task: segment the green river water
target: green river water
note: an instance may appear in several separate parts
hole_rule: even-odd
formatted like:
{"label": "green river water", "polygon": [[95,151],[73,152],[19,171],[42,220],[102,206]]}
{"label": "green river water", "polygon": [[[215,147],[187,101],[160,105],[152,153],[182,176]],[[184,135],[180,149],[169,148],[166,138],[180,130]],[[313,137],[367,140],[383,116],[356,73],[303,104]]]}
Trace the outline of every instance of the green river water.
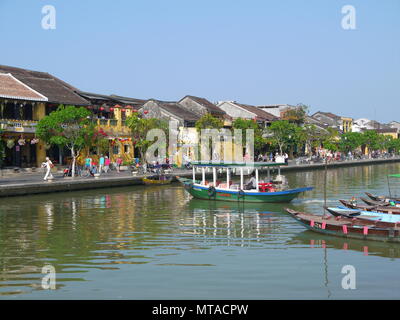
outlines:
{"label": "green river water", "polygon": [[[387,244],[378,242],[351,240],[320,235],[306,230],[283,211],[285,206],[322,214],[324,170],[295,172],[286,174],[291,187],[312,186],[316,188],[289,204],[251,204],[239,205],[235,203],[213,202],[192,199],[178,183],[167,186],[146,187],[142,186],[5,198],[0,198],[0,299],[363,299],[400,299],[400,244]],[[400,173],[400,164],[379,165],[329,169],[327,187],[328,205],[338,205],[337,199],[363,195],[364,190],[379,194],[388,194],[386,173]],[[47,264],[56,269],[56,290],[42,289],[42,268]],[[344,265],[353,265],[356,271],[356,289],[344,290],[341,283],[344,276],[341,272]],[[391,190],[400,192],[400,182],[393,181]]]}

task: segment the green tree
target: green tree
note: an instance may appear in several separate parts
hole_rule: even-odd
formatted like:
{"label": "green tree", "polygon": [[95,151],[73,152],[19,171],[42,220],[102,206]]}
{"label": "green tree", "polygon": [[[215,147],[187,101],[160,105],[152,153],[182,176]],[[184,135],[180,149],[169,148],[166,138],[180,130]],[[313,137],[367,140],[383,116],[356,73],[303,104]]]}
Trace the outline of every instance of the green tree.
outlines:
{"label": "green tree", "polygon": [[131,129],[132,135],[133,144],[138,148],[142,161],[146,161],[145,154],[147,149],[155,142],[151,140],[147,140],[147,134],[150,130],[155,129],[160,129],[167,133],[168,129],[168,124],[165,120],[153,118],[144,118],[140,117],[138,113],[134,113],[126,119],[126,125]]}
{"label": "green tree", "polygon": [[[263,131],[259,124],[256,121],[248,119],[237,118],[232,124],[233,129],[238,129],[242,130],[242,134],[244,131],[245,133],[247,129],[251,129],[254,130],[254,149],[257,153],[261,152],[264,147],[266,143],[266,139],[264,138],[263,137]],[[242,136],[242,145],[245,145],[246,141],[246,137],[243,133]]]}
{"label": "green tree", "polygon": [[385,144],[386,149],[390,152],[400,153],[400,139],[396,138],[393,138],[389,136]]}
{"label": "green tree", "polygon": [[382,148],[382,144],[381,144],[383,140],[382,139],[383,136],[378,134],[375,130],[368,130],[363,133],[364,144],[368,147],[368,152],[373,151],[379,150]]}
{"label": "green tree", "polygon": [[349,151],[353,151],[353,153],[356,149],[364,144],[364,137],[362,133],[354,132],[349,132],[342,135],[341,135],[340,139],[338,143],[338,148],[341,152],[348,153]]}
{"label": "green tree", "polygon": [[221,129],[223,126],[223,121],[220,119],[213,116],[209,113],[207,113],[201,117],[195,124],[196,129],[200,132],[202,128],[203,129]]}
{"label": "green tree", "polygon": [[304,123],[305,122],[305,118],[308,112],[309,108],[310,107],[304,104],[300,103],[294,107],[290,107],[285,111],[284,111],[282,116],[282,120],[286,120],[288,121],[299,125]]}
{"label": "green tree", "polygon": [[60,105],[57,110],[52,112],[39,121],[37,127],[36,132],[37,136],[48,144],[57,145],[60,147],[66,147],[71,151],[72,161],[72,177],[74,177],[75,173],[76,160],[79,155],[81,150],[86,147],[90,147],[95,133],[95,125],[89,120],[91,112],[83,107],[67,106]]}
{"label": "green tree", "polygon": [[281,121],[276,121],[272,123],[270,127],[267,128],[264,137],[266,137],[268,142],[270,142],[273,146],[278,147],[280,154],[292,147],[298,143],[299,135],[298,126],[292,123],[287,120],[279,120]]}
{"label": "green tree", "polygon": [[321,133],[315,125],[311,124],[306,124],[301,127],[301,130],[297,130],[297,141],[299,146],[301,145],[305,145],[307,150],[307,154],[310,155],[312,154],[312,148],[314,147],[318,147],[321,143]]}
{"label": "green tree", "polygon": [[[222,120],[213,116],[209,113],[207,113],[201,117],[197,122],[196,120],[195,126],[199,134],[200,132],[201,134],[201,130],[208,129],[216,129],[220,130],[223,126],[224,124]],[[204,147],[201,143],[201,138],[200,136],[198,143],[199,147],[197,152],[196,150],[195,153],[199,152],[200,154],[201,155],[196,154],[195,158],[202,159],[206,153],[212,154],[212,151],[215,146],[211,145],[209,146],[209,150],[205,150],[205,145]],[[220,150],[218,150],[218,154]]]}
{"label": "green tree", "polygon": [[324,148],[333,152],[337,151],[338,149],[339,133],[336,129],[332,128],[327,128],[327,133],[321,137],[321,142]]}

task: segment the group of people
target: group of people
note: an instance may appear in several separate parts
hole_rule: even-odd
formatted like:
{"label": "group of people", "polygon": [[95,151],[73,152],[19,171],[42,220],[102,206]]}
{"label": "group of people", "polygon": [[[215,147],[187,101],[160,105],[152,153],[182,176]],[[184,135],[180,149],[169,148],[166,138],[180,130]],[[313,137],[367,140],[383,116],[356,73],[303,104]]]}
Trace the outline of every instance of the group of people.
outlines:
{"label": "group of people", "polygon": [[[89,156],[86,157],[84,161],[84,167],[83,169],[88,171],[91,176],[94,176],[95,174],[108,173],[110,169],[111,163],[110,158],[106,155],[101,155],[98,162],[96,162]],[[45,181],[51,179],[53,179],[53,175],[51,174],[51,170],[54,166],[49,157],[46,157],[46,161],[42,163],[42,167],[46,169],[46,174],[44,178]],[[118,157],[115,162],[115,166],[118,173],[120,172],[120,168],[123,162],[121,157]],[[68,168],[64,169],[64,177],[72,175],[72,161]],[[75,173],[79,175],[79,170],[82,169],[77,166],[75,172]]]}
{"label": "group of people", "polygon": [[287,165],[289,157],[287,153],[283,153],[281,156],[277,151],[275,154],[271,152],[268,156],[268,154],[263,155],[261,152],[257,157],[257,162],[278,162],[280,163],[285,162]]}
{"label": "group of people", "polygon": [[[287,178],[285,176],[281,175],[277,175],[274,179],[274,180],[265,179],[265,181],[263,180],[258,180],[259,185],[260,183],[264,185],[266,190],[270,192],[272,192],[278,190],[282,190],[286,188],[288,184]],[[252,190],[257,189],[257,181],[255,177],[255,172],[252,172],[252,173],[249,180],[244,184],[243,189],[246,190]]]}
{"label": "group of people", "polygon": [[[85,159],[85,168],[87,171],[88,169],[92,176],[93,175],[97,173],[107,173],[110,169],[111,162],[110,158],[106,155],[101,155],[98,163],[96,162],[89,156]],[[118,173],[120,172],[120,168],[122,164],[122,159],[123,158],[119,157],[116,160],[116,168]]]}

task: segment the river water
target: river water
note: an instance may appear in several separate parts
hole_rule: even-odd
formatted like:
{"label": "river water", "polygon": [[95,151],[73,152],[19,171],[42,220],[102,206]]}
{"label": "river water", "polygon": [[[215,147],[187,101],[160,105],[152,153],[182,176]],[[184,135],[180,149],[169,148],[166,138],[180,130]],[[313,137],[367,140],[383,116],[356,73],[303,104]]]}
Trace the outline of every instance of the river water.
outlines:
{"label": "river water", "polygon": [[[400,299],[400,245],[368,241],[350,240],[317,234],[306,230],[283,211],[284,206],[321,214],[324,201],[324,170],[295,172],[286,174],[291,187],[314,186],[314,190],[303,195],[290,204],[239,204],[226,202],[212,202],[192,199],[178,183],[169,186],[151,187],[137,186],[0,199],[0,299],[362,299]],[[339,198],[348,199],[353,196],[362,196],[364,191],[381,194],[388,194],[387,173],[400,173],[400,163],[335,169],[329,169],[327,187],[328,205],[336,205]],[[56,275],[54,290],[44,290],[42,286],[42,268],[47,265],[55,267]],[[346,264],[355,267],[356,289],[342,289],[342,280],[346,275],[341,271]],[[400,183],[392,180],[390,192],[400,191]]]}

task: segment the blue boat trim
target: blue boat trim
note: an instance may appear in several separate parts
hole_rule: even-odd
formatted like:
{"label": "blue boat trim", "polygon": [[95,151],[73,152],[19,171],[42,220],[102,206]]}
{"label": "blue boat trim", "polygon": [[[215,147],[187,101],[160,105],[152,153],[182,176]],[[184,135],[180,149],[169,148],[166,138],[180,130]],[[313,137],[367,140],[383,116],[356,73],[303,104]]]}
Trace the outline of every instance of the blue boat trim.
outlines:
{"label": "blue boat trim", "polygon": [[[264,196],[269,195],[269,196],[290,194],[299,193],[312,190],[314,188],[312,187],[305,187],[303,188],[299,188],[276,192],[245,192],[246,195],[257,195]],[[234,190],[220,189],[216,188],[216,192],[222,193],[237,194],[239,191]],[[208,190],[209,187],[206,187],[198,185],[193,185],[193,188],[196,188],[204,190]]]}

